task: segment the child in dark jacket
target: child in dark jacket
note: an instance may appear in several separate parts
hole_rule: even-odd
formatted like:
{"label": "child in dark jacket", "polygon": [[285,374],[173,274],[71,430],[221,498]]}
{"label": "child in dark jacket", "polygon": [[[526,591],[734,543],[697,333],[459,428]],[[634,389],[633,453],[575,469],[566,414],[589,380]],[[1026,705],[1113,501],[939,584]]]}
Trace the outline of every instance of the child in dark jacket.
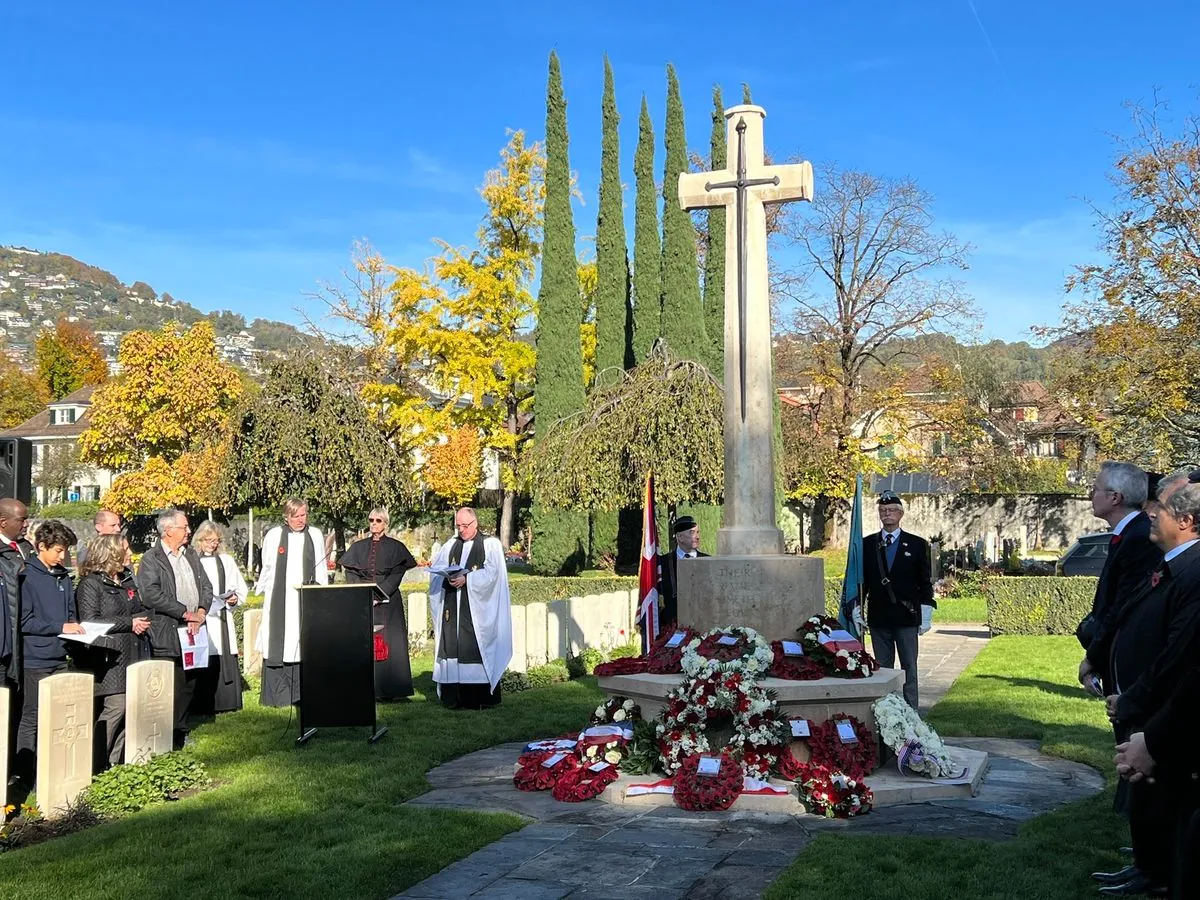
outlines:
{"label": "child in dark jacket", "polygon": [[37,529],[36,552],[26,563],[21,595],[21,631],[24,657],[23,664],[24,699],[17,739],[16,771],[19,776],[32,783],[36,769],[36,758],[39,688],[42,680],[67,668],[66,646],[58,634],[83,634],[85,629],[77,623],[73,589],[70,573],[62,564],[70,547],[76,543],[75,533],[60,521],[48,520]]}

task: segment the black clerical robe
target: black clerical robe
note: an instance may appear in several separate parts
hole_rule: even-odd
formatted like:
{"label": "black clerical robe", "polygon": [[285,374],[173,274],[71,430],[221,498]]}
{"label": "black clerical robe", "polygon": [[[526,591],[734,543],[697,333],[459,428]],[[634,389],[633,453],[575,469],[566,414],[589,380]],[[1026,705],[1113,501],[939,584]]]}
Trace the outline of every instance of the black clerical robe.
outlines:
{"label": "black clerical robe", "polygon": [[383,536],[377,541],[369,537],[355,542],[345,551],[338,564],[345,570],[347,582],[352,584],[375,583],[378,588],[373,614],[377,637],[376,646],[375,679],[376,698],[380,700],[391,700],[409,697],[414,693],[410,664],[405,599],[399,588],[405,572],[418,564],[404,543],[387,536]]}

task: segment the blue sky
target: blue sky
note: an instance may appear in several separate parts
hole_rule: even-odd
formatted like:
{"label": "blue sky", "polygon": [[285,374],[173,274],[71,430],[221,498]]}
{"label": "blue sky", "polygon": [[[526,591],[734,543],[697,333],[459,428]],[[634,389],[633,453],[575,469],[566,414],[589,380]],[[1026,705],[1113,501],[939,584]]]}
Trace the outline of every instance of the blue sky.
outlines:
{"label": "blue sky", "polygon": [[1194,35],[1200,32],[1200,4],[1166,0],[1141,13],[1127,3],[1007,0],[730,5],[701,2],[522,3],[278,0],[184,4],[6,0],[0,6],[0,242],[64,252],[208,309],[298,321],[317,282],[336,280],[355,238],[368,237],[394,264],[418,266],[434,252],[433,237],[469,245],[483,208],[475,191],[514,127],[540,139],[543,128],[547,55],[556,48],[563,63],[573,166],[586,202],[575,207],[579,234],[595,231],[603,53],[612,57],[622,118],[622,172],[632,207],[632,161],[640,96],[645,93],[661,136],[667,61],[680,72],[690,146],[707,148],[712,84],[720,83],[733,104],[744,80],[767,111],[767,146],[776,158],[801,153],[820,170],[829,161],[887,176],[911,176],[936,197],[936,222],[974,246],[966,282],[985,316],[981,337],[1028,338],[1028,326],[1057,320],[1065,274],[1094,256],[1098,237],[1086,199],[1108,205],[1114,133],[1129,132],[1125,101],[1150,101],[1156,88],[1178,113],[1196,108]]}

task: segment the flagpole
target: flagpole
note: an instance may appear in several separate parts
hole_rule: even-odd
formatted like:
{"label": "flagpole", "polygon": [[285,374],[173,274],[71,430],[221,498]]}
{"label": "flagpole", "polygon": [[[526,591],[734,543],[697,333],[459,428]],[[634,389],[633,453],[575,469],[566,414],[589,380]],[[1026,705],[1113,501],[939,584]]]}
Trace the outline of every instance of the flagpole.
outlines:
{"label": "flagpole", "polygon": [[639,568],[639,620],[643,656],[649,656],[659,632],[659,614],[658,593],[659,583],[658,560],[658,540],[653,475],[651,470],[647,475],[644,493],[642,538]]}

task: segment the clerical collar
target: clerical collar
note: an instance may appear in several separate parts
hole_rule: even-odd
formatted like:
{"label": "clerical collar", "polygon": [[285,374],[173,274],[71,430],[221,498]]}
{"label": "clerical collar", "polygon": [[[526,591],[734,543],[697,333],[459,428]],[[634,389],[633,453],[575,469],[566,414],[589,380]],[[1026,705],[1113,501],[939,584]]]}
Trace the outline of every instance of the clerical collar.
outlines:
{"label": "clerical collar", "polygon": [[1198,542],[1200,538],[1185,542],[1164,554],[1164,562],[1168,562],[1177,557]]}
{"label": "clerical collar", "polygon": [[1120,535],[1128,524],[1139,514],[1140,510],[1135,510],[1130,512],[1119,521],[1112,529],[1112,533],[1116,535]]}

